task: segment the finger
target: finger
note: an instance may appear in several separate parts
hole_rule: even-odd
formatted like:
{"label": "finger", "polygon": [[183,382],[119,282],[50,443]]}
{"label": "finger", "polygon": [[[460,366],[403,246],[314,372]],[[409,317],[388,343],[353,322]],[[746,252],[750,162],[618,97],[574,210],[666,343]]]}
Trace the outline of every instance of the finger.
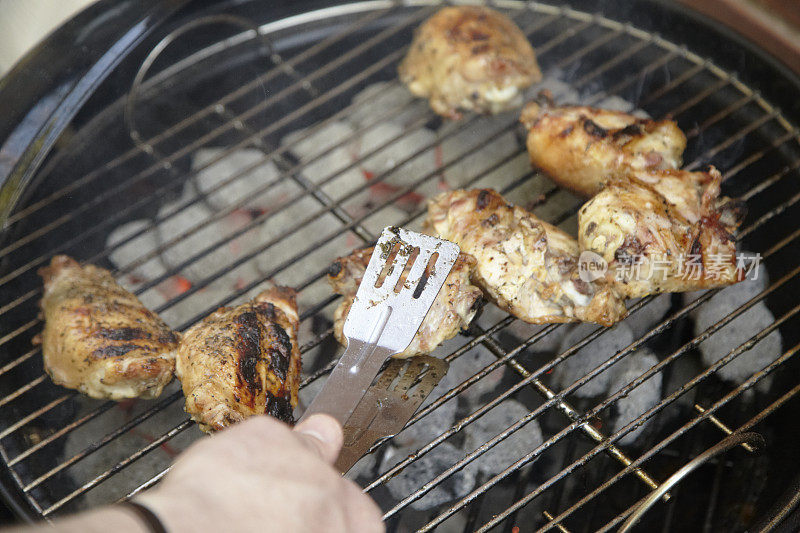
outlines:
{"label": "finger", "polygon": [[382,533],[386,530],[383,521],[382,512],[373,499],[363,492],[361,488],[351,481],[345,479],[346,485],[344,498],[346,509],[346,516],[349,524],[348,531],[363,533]]}
{"label": "finger", "polygon": [[294,431],[302,437],[305,443],[318,453],[321,458],[329,464],[333,464],[337,458],[343,443],[343,435],[341,425],[333,418],[324,414],[315,414],[302,422],[295,427]]}

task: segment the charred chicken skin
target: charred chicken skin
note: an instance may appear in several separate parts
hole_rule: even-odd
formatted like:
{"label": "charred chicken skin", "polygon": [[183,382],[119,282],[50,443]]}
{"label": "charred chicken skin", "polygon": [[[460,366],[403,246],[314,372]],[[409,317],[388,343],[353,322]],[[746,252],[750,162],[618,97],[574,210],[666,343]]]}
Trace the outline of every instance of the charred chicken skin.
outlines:
{"label": "charred chicken skin", "polygon": [[681,157],[686,146],[686,137],[673,121],[667,120],[656,121],[637,117],[631,114],[582,106],[548,107],[532,101],[523,110],[520,120],[528,130],[527,147],[532,164],[547,173],[556,183],[581,195],[588,197],[598,193],[607,180],[624,178],[632,171],[644,170],[653,171],[679,168],[682,163]]}
{"label": "charred chicken skin", "polygon": [[409,50],[399,67],[400,78],[416,96],[428,98],[431,108],[440,115],[455,119],[461,118],[461,110],[483,113],[496,113],[522,105],[522,91],[542,78],[533,49],[522,31],[507,17],[489,8],[477,6],[456,6],[443,8],[427,20],[417,29]]}
{"label": "charred chicken skin", "polygon": [[712,166],[707,172],[693,172],[674,170],[653,172],[641,171],[633,172],[625,179],[611,181],[579,210],[579,242],[582,250],[589,250],[601,255],[608,264],[607,278],[621,296],[632,298],[664,292],[690,291],[728,285],[739,281],[735,243],[732,233],[740,223],[745,213],[744,206],[739,202],[719,196],[721,176]]}
{"label": "charred chicken skin", "polygon": [[172,379],[175,366],[175,352],[180,338],[154,313],[145,308],[137,298],[118,284],[107,270],[91,265],[82,266],[72,258],[63,255],[54,257],[48,267],[40,269],[39,273],[44,282],[44,295],[40,303],[45,322],[44,331],[34,340],[41,343],[45,370],[55,383],[98,399],[156,398]]}
{"label": "charred chicken skin", "polygon": [[[438,345],[454,336],[469,325],[482,303],[482,290],[469,282],[476,261],[471,256],[460,254],[415,336],[406,350],[393,356],[397,358],[411,357],[432,352]],[[343,334],[344,323],[372,254],[373,248],[357,249],[348,256],[338,258],[329,269],[328,280],[334,291],[344,297],[334,315],[334,334],[338,342],[346,347],[347,342]]]}
{"label": "charred chicken skin", "polygon": [[476,260],[475,281],[498,306],[524,321],[536,324],[577,321],[593,322],[604,325],[610,325],[622,319],[627,313],[625,306],[614,291],[602,280],[592,283],[581,280],[578,271],[578,244],[572,237],[521,208],[508,204],[499,193],[490,189],[458,190],[443,193],[429,201],[427,222],[435,233],[458,244],[463,252],[473,256]]}
{"label": "charred chicken skin", "polygon": [[293,422],[292,411],[297,404],[301,359],[297,341],[298,317],[294,290],[286,288],[276,287],[260,293],[253,301],[231,308],[220,308],[185,332],[177,354],[176,376],[180,379],[186,400],[185,409],[206,433],[220,430],[253,415],[268,414],[287,422]]}

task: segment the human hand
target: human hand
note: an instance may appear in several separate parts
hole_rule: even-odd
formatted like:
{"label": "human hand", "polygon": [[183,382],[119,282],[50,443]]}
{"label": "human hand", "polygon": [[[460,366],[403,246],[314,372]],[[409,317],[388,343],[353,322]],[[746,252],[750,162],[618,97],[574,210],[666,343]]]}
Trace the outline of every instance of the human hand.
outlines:
{"label": "human hand", "polygon": [[355,483],[342,477],[332,467],[342,445],[342,431],[338,423],[326,415],[315,415],[293,428],[266,416],[254,417],[196,443],[180,456],[158,487],[134,498],[154,512],[170,533],[193,532],[251,532],[255,531],[282,532],[384,532],[380,509]]}

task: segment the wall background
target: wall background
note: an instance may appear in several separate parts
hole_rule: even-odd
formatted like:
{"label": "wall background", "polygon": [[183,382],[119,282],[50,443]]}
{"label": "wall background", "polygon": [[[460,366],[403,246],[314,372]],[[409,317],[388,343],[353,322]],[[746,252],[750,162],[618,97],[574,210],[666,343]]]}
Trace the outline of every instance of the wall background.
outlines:
{"label": "wall background", "polygon": [[28,50],[65,20],[95,0],[0,0],[0,75],[5,72]]}

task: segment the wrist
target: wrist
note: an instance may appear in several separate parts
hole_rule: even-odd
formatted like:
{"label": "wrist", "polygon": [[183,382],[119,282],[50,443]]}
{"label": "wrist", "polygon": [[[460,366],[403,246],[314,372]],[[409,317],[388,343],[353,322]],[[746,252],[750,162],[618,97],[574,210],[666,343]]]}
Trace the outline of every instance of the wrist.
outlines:
{"label": "wrist", "polygon": [[134,511],[122,505],[112,505],[70,517],[57,520],[54,524],[61,533],[105,533],[112,531],[123,533],[150,533],[150,529],[137,516]]}
{"label": "wrist", "polygon": [[178,533],[186,531],[202,531],[206,529],[200,525],[209,525],[206,519],[203,505],[189,497],[162,492],[157,489],[153,491],[148,491],[137,496],[134,501],[148,509],[156,516],[163,527],[169,533]]}

